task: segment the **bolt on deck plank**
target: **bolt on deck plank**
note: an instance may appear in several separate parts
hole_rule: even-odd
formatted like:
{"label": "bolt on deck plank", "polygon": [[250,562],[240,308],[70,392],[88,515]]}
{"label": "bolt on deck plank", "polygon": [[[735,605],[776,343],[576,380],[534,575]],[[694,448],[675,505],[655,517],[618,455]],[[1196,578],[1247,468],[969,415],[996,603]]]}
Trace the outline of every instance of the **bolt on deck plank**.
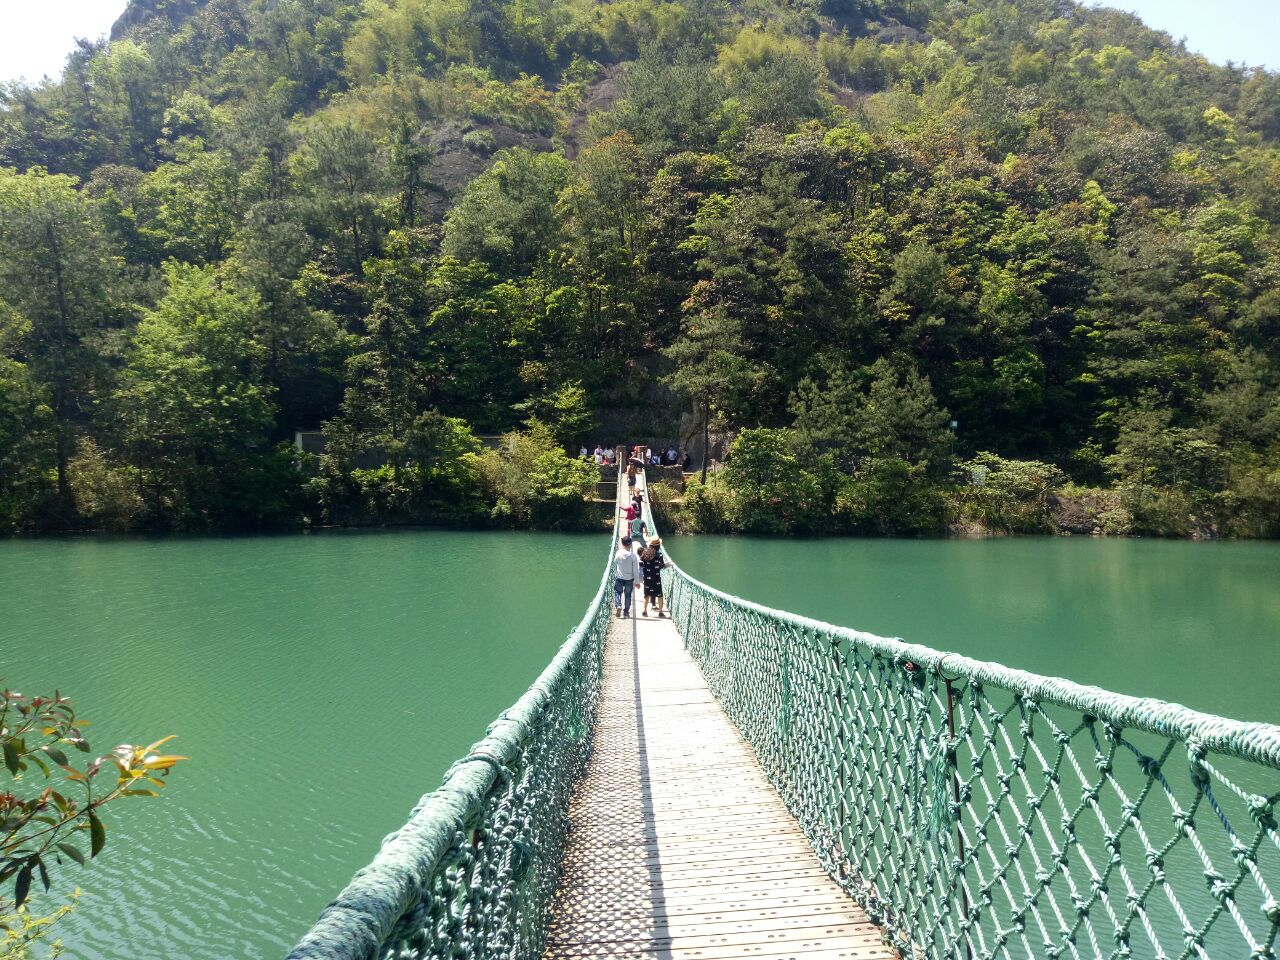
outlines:
{"label": "bolt on deck plank", "polygon": [[606,663],[591,763],[571,802],[569,839],[545,955],[546,960],[616,957],[712,960],[751,957],[766,960],[892,960],[896,955],[863,912],[822,869],[794,819],[764,775],[750,749],[715,701],[670,619],[612,620],[606,647]]}

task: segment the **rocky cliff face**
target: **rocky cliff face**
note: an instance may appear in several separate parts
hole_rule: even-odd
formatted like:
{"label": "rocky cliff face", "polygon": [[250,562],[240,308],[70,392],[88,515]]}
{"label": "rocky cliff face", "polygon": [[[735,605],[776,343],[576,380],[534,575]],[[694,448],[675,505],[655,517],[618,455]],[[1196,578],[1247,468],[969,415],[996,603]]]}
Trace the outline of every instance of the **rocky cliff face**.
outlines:
{"label": "rocky cliff face", "polygon": [[207,0],[129,0],[125,10],[112,26],[110,37],[113,42],[126,36],[140,25],[157,18],[164,18],[173,28],[179,26],[202,6]]}

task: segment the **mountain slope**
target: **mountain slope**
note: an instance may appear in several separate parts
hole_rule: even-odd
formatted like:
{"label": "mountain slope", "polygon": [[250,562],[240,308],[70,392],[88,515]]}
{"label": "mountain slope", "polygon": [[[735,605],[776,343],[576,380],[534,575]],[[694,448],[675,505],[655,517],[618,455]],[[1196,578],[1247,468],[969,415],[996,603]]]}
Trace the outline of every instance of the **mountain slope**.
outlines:
{"label": "mountain slope", "polygon": [[179,27],[197,11],[208,0],[129,0],[125,9],[113,25],[110,34],[110,40],[115,41],[120,40],[142,25],[149,25],[156,20],[162,20],[161,29],[173,30]]}
{"label": "mountain slope", "polygon": [[[676,437],[696,447],[704,419],[719,432],[772,429],[800,472],[815,470],[815,528],[873,529],[897,482],[928,497],[905,529],[935,528],[967,482],[983,451],[1038,464],[1039,476],[1108,488],[1139,530],[1268,533],[1280,526],[1280,313],[1276,228],[1280,220],[1280,77],[1214,65],[1126,14],[1056,0],[848,0],[730,5],[711,0],[377,0],[136,1],[105,48],[76,53],[60,83],[2,93],[0,163],[13,167],[0,198],[21,228],[9,228],[2,408],[16,427],[0,434],[10,526],[56,523],[194,525],[429,514],[434,472],[461,453],[442,439],[436,414],[491,432],[536,419],[573,445],[604,432]],[[83,249],[103,250],[69,308],[52,310],[54,283],[21,255],[56,220]],[[305,481],[273,452],[273,442],[322,423],[333,441],[314,478]],[[381,450],[391,476],[359,467],[366,450]]]}

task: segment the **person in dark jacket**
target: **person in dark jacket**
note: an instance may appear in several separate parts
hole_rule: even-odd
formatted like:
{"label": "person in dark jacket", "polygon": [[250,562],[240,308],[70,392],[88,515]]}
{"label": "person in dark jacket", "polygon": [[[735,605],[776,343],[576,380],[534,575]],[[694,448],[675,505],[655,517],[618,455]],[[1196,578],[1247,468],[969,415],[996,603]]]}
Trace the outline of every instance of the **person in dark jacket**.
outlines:
{"label": "person in dark jacket", "polygon": [[653,537],[646,548],[640,554],[640,569],[643,580],[644,600],[642,616],[647,617],[650,603],[654,604],[656,616],[662,618],[669,616],[665,613],[661,574],[662,570],[671,565],[661,549],[661,540],[657,537]]}

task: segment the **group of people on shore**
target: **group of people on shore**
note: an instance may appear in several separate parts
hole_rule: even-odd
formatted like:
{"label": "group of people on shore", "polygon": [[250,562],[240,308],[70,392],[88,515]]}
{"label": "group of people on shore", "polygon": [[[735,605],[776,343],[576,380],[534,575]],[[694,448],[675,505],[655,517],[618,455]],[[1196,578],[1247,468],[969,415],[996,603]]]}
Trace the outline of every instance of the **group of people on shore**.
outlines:
{"label": "group of people on shore", "polygon": [[[685,470],[690,468],[692,461],[691,455],[686,451],[682,454],[672,445],[656,451],[645,445],[636,445],[631,450],[629,461],[636,460],[643,466],[669,466],[682,465]],[[579,449],[579,457],[584,460],[591,460],[598,466],[616,465],[621,447],[609,447],[598,444],[590,453],[585,445]]]}
{"label": "group of people on shore", "polygon": [[633,488],[627,508],[621,510],[619,522],[626,524],[614,560],[614,584],[615,616],[620,619],[632,618],[632,594],[637,589],[643,588],[643,607],[641,615],[648,618],[651,603],[658,618],[670,617],[665,610],[661,576],[662,570],[671,564],[662,551],[662,540],[648,530],[643,514],[643,493]]}

